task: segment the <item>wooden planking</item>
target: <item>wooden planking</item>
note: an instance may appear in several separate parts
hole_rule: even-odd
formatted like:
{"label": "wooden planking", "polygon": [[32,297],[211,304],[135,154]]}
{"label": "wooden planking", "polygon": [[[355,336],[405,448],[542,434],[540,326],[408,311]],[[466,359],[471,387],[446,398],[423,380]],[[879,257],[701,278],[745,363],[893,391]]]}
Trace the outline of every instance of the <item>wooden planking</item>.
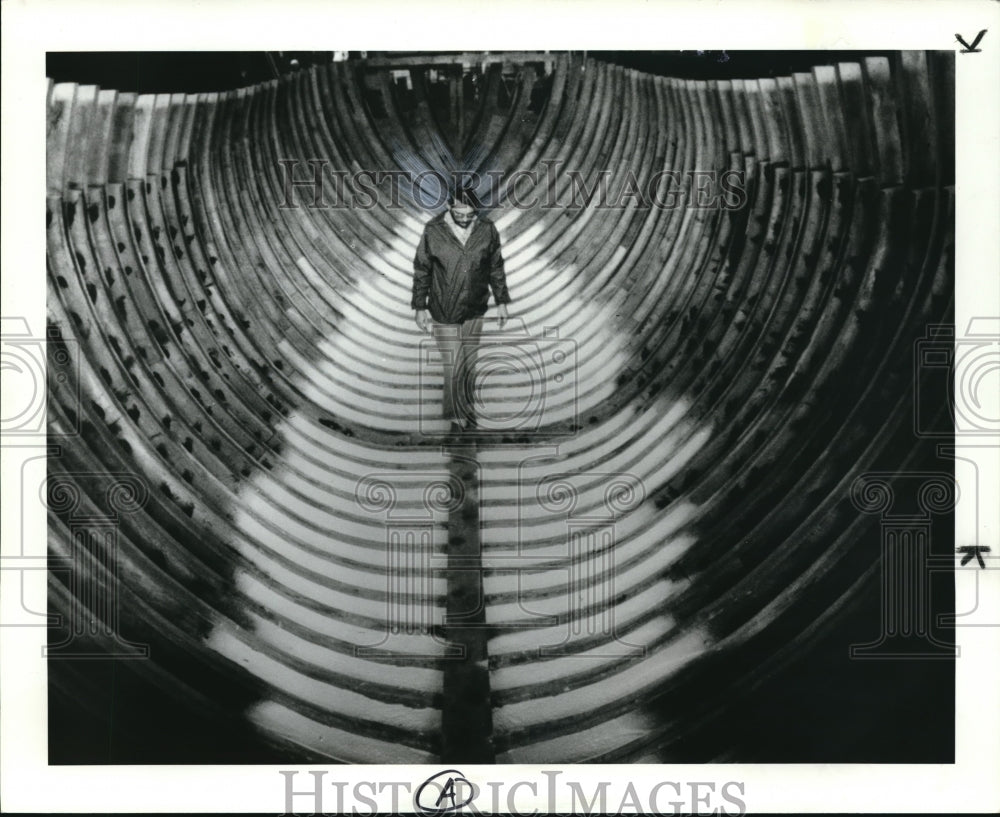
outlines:
{"label": "wooden planking", "polygon": [[[953,63],[909,52],[893,62],[872,58],[783,77],[712,82],[667,79],[558,54],[551,98],[538,119],[524,118],[531,71],[507,112],[491,110],[478,124],[489,140],[476,161],[539,171],[554,157],[592,183],[602,168],[646,182],[658,170],[744,170],[748,192],[744,208],[515,209],[509,202],[496,211],[519,315],[533,326],[556,326],[577,348],[574,388],[552,385],[543,434],[585,419],[576,434],[524,472],[517,467],[533,446],[479,450],[484,617],[499,629],[488,645],[498,759],[616,760],[668,756],[696,717],[686,705],[709,653],[729,656],[743,678],[771,684],[774,668],[740,664],[736,654],[750,640],[792,638],[812,621],[807,596],[846,597],[856,577],[848,557],[858,540],[837,505],[845,484],[881,454],[907,409],[906,396],[884,392],[907,364],[912,332],[946,308],[952,210],[935,186],[952,175],[945,156],[953,122]],[[336,65],[220,95],[139,95],[50,84],[48,120],[51,320],[84,350],[80,385],[93,401],[83,416],[99,432],[73,451],[82,464],[120,467],[126,455],[167,487],[149,510],[147,544],[131,522],[128,582],[158,610],[199,592],[199,570],[227,600],[204,599],[213,641],[171,631],[174,643],[229,673],[246,666],[264,691],[249,718],[287,748],[345,760],[430,760],[440,753],[443,579],[406,585],[409,599],[430,611],[431,629],[396,642],[385,668],[354,653],[386,625],[385,519],[361,514],[351,495],[361,476],[388,467],[396,496],[409,510],[421,506],[420,480],[446,471],[435,439],[409,436],[413,414],[428,396],[412,375],[417,336],[408,311],[409,262],[424,214],[417,209],[282,210],[278,157],[327,155],[335,167],[395,166],[407,154],[426,167],[447,144],[426,108],[414,132],[390,98],[385,117],[373,118],[347,65]],[[646,484],[646,501],[616,518],[614,548],[566,551],[566,520],[523,500],[518,482],[561,471],[586,474],[633,473]],[[610,604],[624,639],[646,640],[648,659],[636,666],[609,652],[623,646],[602,628]],[[495,381],[489,399],[515,406],[532,385],[516,370]],[[600,513],[606,478],[594,475],[580,489],[579,508]],[[856,385],[856,409],[824,409],[819,394]],[[673,675],[674,642],[691,645],[692,670]],[[53,423],[69,424],[71,392],[57,389]],[[149,560],[152,545],[175,557],[169,581]],[[562,173],[550,193],[567,206],[573,186]],[[726,546],[728,562],[708,575],[705,555]],[[332,752],[324,741],[354,734],[356,746]],[[876,308],[899,319],[881,328],[866,320]],[[538,653],[566,628],[560,656]],[[149,676],[170,687],[171,667],[156,665]],[[434,549],[440,555],[444,519],[435,516]],[[547,193],[543,172],[522,190]],[[548,616],[546,629],[520,629],[535,616]]]}

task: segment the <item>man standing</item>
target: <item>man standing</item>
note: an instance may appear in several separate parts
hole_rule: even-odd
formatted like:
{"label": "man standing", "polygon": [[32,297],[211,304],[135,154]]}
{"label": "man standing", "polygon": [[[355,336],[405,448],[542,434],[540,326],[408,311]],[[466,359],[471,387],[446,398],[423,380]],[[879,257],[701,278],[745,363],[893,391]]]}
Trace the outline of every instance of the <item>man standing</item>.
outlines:
{"label": "man standing", "polygon": [[416,312],[416,323],[422,332],[432,331],[444,364],[444,417],[466,428],[475,424],[472,410],[473,366],[491,289],[496,303],[500,329],[508,319],[507,305],[511,300],[508,292],[498,230],[492,221],[477,215],[478,203],[470,192],[461,190],[449,196],[448,210],[431,219],[425,226],[414,260],[414,276],[411,306]]}

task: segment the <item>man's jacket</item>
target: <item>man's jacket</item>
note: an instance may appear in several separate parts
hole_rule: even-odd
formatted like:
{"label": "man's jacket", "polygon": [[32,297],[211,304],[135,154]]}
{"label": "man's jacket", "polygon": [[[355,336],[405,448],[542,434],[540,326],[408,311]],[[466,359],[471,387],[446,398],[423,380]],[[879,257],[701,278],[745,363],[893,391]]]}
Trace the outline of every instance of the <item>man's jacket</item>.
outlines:
{"label": "man's jacket", "polygon": [[480,216],[476,218],[464,247],[445,220],[450,215],[446,211],[431,219],[426,225],[414,259],[414,275],[411,307],[416,310],[429,309],[431,317],[438,323],[455,324],[486,314],[491,289],[497,304],[510,303],[498,231],[493,222]]}

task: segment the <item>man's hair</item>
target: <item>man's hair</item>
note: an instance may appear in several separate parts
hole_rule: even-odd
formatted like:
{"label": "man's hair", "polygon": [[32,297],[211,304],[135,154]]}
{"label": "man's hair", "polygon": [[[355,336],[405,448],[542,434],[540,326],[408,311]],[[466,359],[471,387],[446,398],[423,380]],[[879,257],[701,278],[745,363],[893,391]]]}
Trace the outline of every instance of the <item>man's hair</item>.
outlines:
{"label": "man's hair", "polygon": [[449,191],[447,203],[449,207],[459,204],[463,204],[477,210],[481,209],[481,203],[473,190],[468,187],[460,187]]}

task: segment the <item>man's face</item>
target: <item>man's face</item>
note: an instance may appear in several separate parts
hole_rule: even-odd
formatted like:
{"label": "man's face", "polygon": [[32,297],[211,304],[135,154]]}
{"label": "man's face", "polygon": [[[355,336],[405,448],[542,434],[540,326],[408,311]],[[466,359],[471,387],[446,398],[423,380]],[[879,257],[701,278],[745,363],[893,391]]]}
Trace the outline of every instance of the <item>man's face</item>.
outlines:
{"label": "man's face", "polygon": [[476,214],[474,208],[464,203],[457,202],[449,208],[452,217],[458,226],[463,227],[468,227],[474,219]]}

